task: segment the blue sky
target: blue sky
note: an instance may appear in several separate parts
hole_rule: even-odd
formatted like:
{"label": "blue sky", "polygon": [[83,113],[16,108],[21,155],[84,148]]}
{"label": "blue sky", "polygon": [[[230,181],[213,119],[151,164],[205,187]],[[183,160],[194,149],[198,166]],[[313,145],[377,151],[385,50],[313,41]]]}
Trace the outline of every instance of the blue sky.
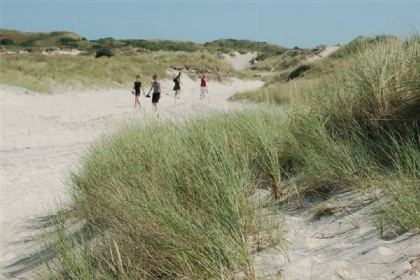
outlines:
{"label": "blue sky", "polygon": [[203,43],[218,39],[247,39],[277,44],[290,48],[297,46],[303,48],[313,48],[320,44],[332,45],[345,44],[359,36],[394,35],[404,37],[420,32],[420,1],[315,1],[238,1],[169,1],[149,1],[133,0],[129,1],[85,0],[53,0],[48,1],[26,0],[0,0],[1,16],[0,28],[31,32],[72,31],[90,40],[108,37],[119,39],[173,39]]}

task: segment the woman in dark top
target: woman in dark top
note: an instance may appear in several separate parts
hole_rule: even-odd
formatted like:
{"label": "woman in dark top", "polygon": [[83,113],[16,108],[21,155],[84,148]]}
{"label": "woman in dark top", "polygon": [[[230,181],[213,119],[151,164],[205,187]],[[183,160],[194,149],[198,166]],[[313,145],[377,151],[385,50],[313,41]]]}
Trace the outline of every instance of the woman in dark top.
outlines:
{"label": "woman in dark top", "polygon": [[132,90],[132,92],[135,96],[135,107],[139,107],[141,108],[140,100],[141,90],[139,89],[142,89],[144,94],[145,94],[145,91],[140,80],[140,76],[138,74],[136,77],[136,81],[134,83],[134,90]]}
{"label": "woman in dark top", "polygon": [[148,96],[153,88],[152,102],[153,108],[154,106],[154,111],[157,112],[158,110],[158,109],[157,105],[161,96],[161,87],[160,83],[157,79],[157,75],[155,73],[153,76],[153,82],[152,80],[150,91],[149,89]]}
{"label": "woman in dark top", "polygon": [[175,85],[173,89],[175,92],[175,98],[179,99],[180,89],[181,91],[180,83],[181,85],[181,80],[180,80],[182,72],[180,71],[178,75],[178,76],[175,77],[173,81],[174,81]]}

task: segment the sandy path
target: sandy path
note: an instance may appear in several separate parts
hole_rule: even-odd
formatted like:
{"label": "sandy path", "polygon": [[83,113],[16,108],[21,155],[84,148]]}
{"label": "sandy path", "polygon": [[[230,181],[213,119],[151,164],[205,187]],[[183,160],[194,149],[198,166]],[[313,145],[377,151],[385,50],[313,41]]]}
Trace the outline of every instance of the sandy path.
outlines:
{"label": "sandy path", "polygon": [[[125,122],[131,120],[144,122],[157,117],[152,110],[151,100],[141,97],[144,110],[133,108],[134,101],[129,89],[59,93],[52,95],[43,95],[31,93],[19,88],[1,85],[2,128],[1,147],[1,260],[2,274],[7,275],[13,279],[30,279],[30,273],[27,269],[27,264],[38,261],[32,257],[22,262],[21,258],[36,251],[36,241],[39,237],[39,228],[49,215],[57,210],[57,204],[67,203],[69,197],[66,190],[69,172],[77,163],[88,145],[102,134],[110,132]],[[182,94],[180,99],[174,100],[173,81],[162,81],[163,89],[163,97],[160,102],[160,119],[176,119],[191,115],[204,114],[216,111],[237,110],[245,105],[227,102],[227,98],[237,92],[256,89],[262,86],[261,81],[243,81],[236,79],[223,83],[209,82],[209,94],[205,100],[199,101],[199,82],[184,75],[182,79]],[[144,80],[146,92],[149,83]]]}

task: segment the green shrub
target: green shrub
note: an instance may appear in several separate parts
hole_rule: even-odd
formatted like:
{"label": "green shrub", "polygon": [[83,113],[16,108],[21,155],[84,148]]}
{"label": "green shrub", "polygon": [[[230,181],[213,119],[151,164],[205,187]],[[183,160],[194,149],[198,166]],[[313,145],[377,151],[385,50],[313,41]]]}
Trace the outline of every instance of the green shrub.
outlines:
{"label": "green shrub", "polygon": [[298,67],[289,74],[288,79],[289,80],[291,80],[295,78],[303,76],[304,72],[305,72],[311,69],[311,66],[309,65],[301,65]]}
{"label": "green shrub", "polygon": [[72,38],[66,37],[61,37],[59,41],[61,44],[61,45],[77,48],[79,46],[77,42],[78,40]]}
{"label": "green shrub", "polygon": [[111,49],[105,48],[107,49],[101,49],[96,52],[95,57],[96,58],[102,57],[105,56],[109,58],[113,56],[114,56],[114,54]]}
{"label": "green shrub", "polygon": [[25,41],[21,43],[20,42],[20,46],[25,47],[34,47],[35,45],[35,41],[37,40],[33,39],[29,39]]}
{"label": "green shrub", "polygon": [[9,45],[14,45],[15,43],[12,39],[8,38],[5,38],[0,40],[0,44],[8,46]]}

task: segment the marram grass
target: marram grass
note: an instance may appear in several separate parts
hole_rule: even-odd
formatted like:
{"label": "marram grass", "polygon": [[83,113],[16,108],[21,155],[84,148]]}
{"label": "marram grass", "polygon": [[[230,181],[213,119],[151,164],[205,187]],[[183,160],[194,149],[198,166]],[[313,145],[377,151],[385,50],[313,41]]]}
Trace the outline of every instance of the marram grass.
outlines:
{"label": "marram grass", "polygon": [[[238,113],[227,116],[221,115],[180,124],[151,125],[144,128],[133,125],[121,129],[119,133],[105,137],[89,151],[79,171],[73,174],[74,219],[84,221],[84,228],[90,228],[79,246],[84,250],[74,250],[67,246],[57,250],[59,256],[66,265],[58,265],[53,275],[59,279],[89,278],[122,279],[176,279],[182,277],[190,279],[231,279],[241,271],[251,275],[253,270],[249,242],[276,244],[281,241],[278,225],[273,225],[268,215],[271,211],[262,212],[261,206],[256,204],[251,197],[260,180],[265,180],[267,189],[281,181],[277,158],[277,149],[281,135],[280,131],[283,124],[283,116],[280,112],[256,112]],[[257,231],[266,232],[258,237],[253,233]],[[51,242],[56,244],[57,233]]]}

